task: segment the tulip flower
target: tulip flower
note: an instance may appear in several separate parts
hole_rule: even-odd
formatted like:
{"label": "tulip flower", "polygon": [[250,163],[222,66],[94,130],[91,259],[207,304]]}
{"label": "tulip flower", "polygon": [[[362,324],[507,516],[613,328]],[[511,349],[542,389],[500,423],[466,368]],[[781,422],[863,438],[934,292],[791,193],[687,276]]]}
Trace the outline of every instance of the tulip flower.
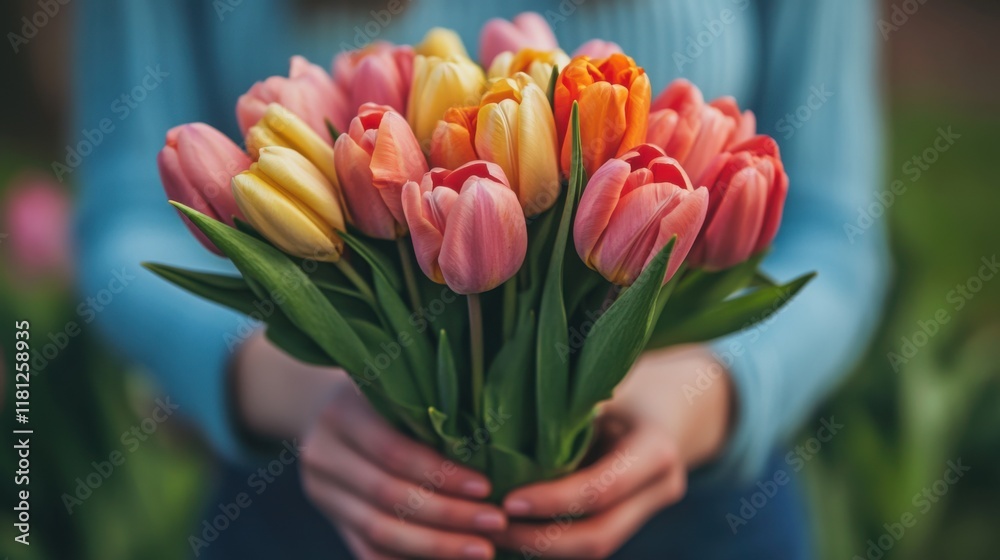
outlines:
{"label": "tulip flower", "polygon": [[280,146],[296,150],[323,172],[327,179],[336,186],[339,182],[334,164],[334,148],[322,138],[293,113],[280,105],[273,103],[268,106],[258,123],[248,130],[246,138],[247,151],[256,160],[262,147]]}
{"label": "tulip flower", "polygon": [[405,115],[412,78],[414,51],[410,46],[396,46],[380,40],[362,49],[342,53],[337,56],[334,63],[334,80],[347,101],[347,108],[350,115],[355,115],[363,103],[374,103],[388,106]]}
{"label": "tulip flower", "polygon": [[424,175],[420,183],[410,182],[403,187],[402,201],[418,263],[426,275],[435,282],[446,284],[457,294],[476,294],[493,289],[512,277],[520,268],[527,251],[527,235],[526,222],[517,199],[510,187],[501,168],[495,164],[476,160],[453,171],[436,168]]}
{"label": "tulip flower", "polygon": [[[242,217],[229,186],[231,178],[250,167],[252,161],[240,148],[221,132],[204,123],[192,123],[174,127],[167,132],[165,145],[158,154],[157,161],[162,183],[169,199],[182,203],[216,220],[233,226],[233,216]],[[218,254],[223,254],[204,235],[201,231],[182,215],[187,226],[205,247]]]}
{"label": "tulip flower", "polygon": [[781,161],[777,143],[768,136],[760,135],[717,156],[699,180],[699,184],[706,185],[709,191],[709,208],[702,232],[691,253],[690,259],[693,265],[712,270],[724,269],[736,265],[769,246],[776,234],[780,223],[788,186],[788,179]]}
{"label": "tulip flower", "polygon": [[489,68],[493,63],[495,58],[503,52],[517,52],[523,49],[532,49],[540,51],[551,51],[558,48],[558,43],[552,30],[544,17],[534,12],[523,12],[510,21],[498,18],[490,19],[483,27],[480,36],[480,59],[484,67]]}
{"label": "tulip flower", "polygon": [[343,241],[336,232],[345,230],[345,219],[336,189],[317,168],[302,155],[294,150],[277,145],[261,148],[259,160],[248,170],[232,178],[232,188],[236,201],[252,226],[267,239],[284,251],[295,256],[329,262],[337,262],[343,251]]}
{"label": "tulip flower", "polygon": [[661,147],[669,156],[679,160],[691,177],[699,177],[714,157],[725,150],[752,137],[755,133],[756,122],[752,111],[747,111],[741,114],[735,100],[730,97],[721,98],[706,104],[700,90],[688,81],[679,79],[671,83],[652,104],[646,141]]}
{"label": "tulip flower", "polygon": [[623,53],[623,49],[616,43],[608,41],[604,41],[599,39],[592,39],[581,45],[573,54],[574,58],[581,56],[587,56],[593,59],[601,59],[609,57],[613,54]]}
{"label": "tulip flower", "polygon": [[443,58],[418,55],[414,60],[413,82],[407,107],[408,121],[422,148],[429,150],[431,137],[438,122],[449,108],[473,105],[478,105],[486,84],[485,77],[480,67],[470,60],[459,57]]}
{"label": "tulip flower", "polygon": [[523,49],[517,52],[507,51],[496,56],[489,68],[487,75],[490,80],[508,77],[512,77],[521,72],[528,74],[536,84],[545,92],[549,90],[552,72],[556,68],[561,69],[569,65],[570,59],[562,50],[541,51],[530,49]]}
{"label": "tulip flower", "polygon": [[444,59],[459,58],[471,61],[467,51],[459,35],[454,30],[439,28],[432,28],[425,36],[421,43],[414,47],[416,54],[427,57],[435,57]]}
{"label": "tulip flower", "polygon": [[688,254],[705,219],[709,201],[708,191],[704,186],[695,190],[681,166],[653,145],[643,144],[619,158],[609,160],[592,176],[581,198],[574,226],[574,242],[581,259],[611,282],[618,285],[631,285],[674,235],[678,236],[667,266],[664,284],[673,276]]}
{"label": "tulip flower", "polygon": [[551,207],[558,196],[560,186],[555,126],[549,103],[543,90],[537,86],[527,74],[521,73],[512,78],[503,78],[494,82],[484,96],[476,116],[471,116],[469,109],[451,109],[438,125],[431,143],[431,160],[433,165],[452,169],[469,161],[481,159],[498,164],[503,170],[526,215],[535,215]]}
{"label": "tulip flower", "polygon": [[238,123],[242,132],[245,136],[249,129],[261,119],[269,104],[279,103],[304,121],[312,130],[329,143],[333,142],[327,126],[327,120],[338,130],[342,130],[346,127],[351,115],[345,94],[337,88],[331,76],[323,69],[300,56],[295,56],[291,58],[289,77],[274,76],[253,85],[250,90],[238,99],[236,110]]}
{"label": "tulip flower", "polygon": [[0,203],[3,227],[6,234],[0,234],[0,243],[7,247],[13,264],[11,268],[16,278],[29,284],[45,277],[69,283],[73,266],[71,234],[72,211],[70,198],[66,190],[50,175],[31,172],[16,178],[9,183]]}
{"label": "tulip flower", "polygon": [[648,76],[629,56],[614,53],[609,58],[593,60],[586,57],[574,58],[557,79],[554,95],[555,120],[561,144],[561,164],[564,174],[570,174],[572,134],[569,128],[573,102],[579,103],[582,154],[586,171],[590,176],[605,162],[628,152],[645,141],[651,94],[651,88]]}
{"label": "tulip flower", "polygon": [[351,123],[347,133],[339,137],[334,148],[334,160],[339,171],[343,193],[354,223],[364,234],[381,239],[397,239],[406,233],[406,222],[400,198],[402,187],[407,181],[419,181],[428,170],[427,162],[412,131],[403,117],[389,107],[365,103]]}

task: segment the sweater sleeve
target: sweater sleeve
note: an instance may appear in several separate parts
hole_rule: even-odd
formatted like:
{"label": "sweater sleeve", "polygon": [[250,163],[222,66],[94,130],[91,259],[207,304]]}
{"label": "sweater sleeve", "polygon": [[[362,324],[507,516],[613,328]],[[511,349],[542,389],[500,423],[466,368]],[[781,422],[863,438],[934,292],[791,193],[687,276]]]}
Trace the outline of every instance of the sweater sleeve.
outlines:
{"label": "sweater sleeve", "polygon": [[248,320],[168,284],[139,266],[143,260],[213,271],[230,271],[229,264],[201,247],[167,203],[157,174],[156,155],[170,126],[200,120],[219,126],[208,118],[215,113],[206,92],[213,91],[202,43],[195,22],[212,16],[194,2],[133,2],[125,0],[91,0],[81,5],[77,15],[74,131],[78,131],[63,160],[52,165],[60,179],[77,182],[80,195],[76,228],[79,287],[83,298],[93,297],[100,305],[82,318],[95,325],[115,347],[153,373],[163,391],[179,406],[179,412],[193,419],[222,454],[235,459],[244,453],[229,415],[226,369],[234,348],[254,329]]}
{"label": "sweater sleeve", "polygon": [[791,183],[782,227],[763,268],[775,278],[785,281],[813,269],[819,276],[778,313],[760,324],[713,344],[717,357],[729,366],[736,393],[737,412],[731,440],[717,468],[735,469],[746,479],[757,475],[775,446],[796,433],[818,402],[832,390],[864,349],[880,314],[889,267],[883,224],[879,217],[859,228],[858,212],[867,212],[881,183],[882,129],[878,81],[877,6],[868,0],[772,0],[761,5],[764,62],[757,106],[759,129],[777,138]]}

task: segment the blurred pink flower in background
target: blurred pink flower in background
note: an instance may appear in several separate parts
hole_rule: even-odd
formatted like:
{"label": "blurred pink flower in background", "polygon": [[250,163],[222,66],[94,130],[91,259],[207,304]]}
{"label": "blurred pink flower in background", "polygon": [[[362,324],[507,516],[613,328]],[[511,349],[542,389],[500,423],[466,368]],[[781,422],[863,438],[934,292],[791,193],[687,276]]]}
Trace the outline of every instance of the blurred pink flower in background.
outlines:
{"label": "blurred pink flower in background", "polygon": [[43,173],[28,172],[10,181],[2,202],[3,213],[0,231],[0,245],[10,257],[14,279],[27,282],[49,278],[68,283],[72,276],[72,264],[70,234],[71,205],[68,193],[50,176]]}
{"label": "blurred pink flower in background", "polygon": [[593,59],[603,59],[615,54],[623,53],[622,48],[616,43],[599,39],[593,39],[584,43],[574,51],[572,57],[583,56],[587,56]]}

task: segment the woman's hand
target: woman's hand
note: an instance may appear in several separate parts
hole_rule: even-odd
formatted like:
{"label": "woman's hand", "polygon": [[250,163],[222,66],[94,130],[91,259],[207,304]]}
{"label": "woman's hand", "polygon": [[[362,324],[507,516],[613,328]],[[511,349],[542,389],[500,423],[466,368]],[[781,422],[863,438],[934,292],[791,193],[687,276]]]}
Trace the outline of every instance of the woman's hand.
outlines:
{"label": "woman's hand", "polygon": [[518,551],[528,550],[540,557],[563,558],[605,558],[619,548],[657,512],[681,499],[685,493],[688,469],[715,456],[723,445],[729,422],[731,403],[729,377],[704,347],[689,347],[645,354],[605,407],[598,422],[597,459],[577,472],[555,481],[531,485],[511,492],[504,500],[504,508],[512,519],[508,530],[493,537],[499,546]]}
{"label": "woman's hand", "polygon": [[319,509],[333,522],[357,557],[364,560],[403,557],[488,559],[494,556],[494,545],[482,534],[506,529],[507,518],[499,508],[483,501],[490,493],[489,482],[484,476],[447,460],[431,449],[402,435],[377,414],[346,377],[306,436],[301,456],[304,491]]}
{"label": "woman's hand", "polygon": [[483,533],[505,529],[508,520],[500,509],[483,501],[491,491],[488,480],[482,475],[461,467],[399,433],[376,413],[342,370],[304,365],[275,348],[260,332],[244,342],[233,364],[233,384],[242,424],[257,434],[278,438],[299,438],[302,447],[300,462],[305,493],[339,530],[355,555],[362,560],[407,557],[492,559],[495,547]]}

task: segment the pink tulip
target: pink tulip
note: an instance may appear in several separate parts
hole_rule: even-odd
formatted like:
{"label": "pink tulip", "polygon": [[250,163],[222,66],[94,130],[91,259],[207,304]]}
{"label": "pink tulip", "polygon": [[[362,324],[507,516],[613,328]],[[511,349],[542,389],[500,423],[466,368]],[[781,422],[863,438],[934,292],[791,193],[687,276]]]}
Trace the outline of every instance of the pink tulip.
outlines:
{"label": "pink tulip", "polygon": [[687,256],[705,219],[709,197],[708,190],[702,187],[695,190],[682,167],[659,148],[650,144],[644,144],[618,158],[609,160],[595,172],[583,193],[574,226],[574,240],[577,251],[586,264],[599,272],[613,284],[631,285],[650,262],[675,234],[679,236],[669,260],[664,283],[672,277]]}
{"label": "pink tulip", "polygon": [[49,175],[30,175],[19,176],[10,185],[2,205],[4,211],[3,222],[5,235],[0,235],[0,244],[8,245],[13,264],[13,270],[18,278],[25,281],[31,281],[46,277],[68,280],[71,275],[72,264],[70,234],[70,202],[67,194]]}
{"label": "pink tulip", "polygon": [[526,48],[541,51],[551,51],[558,48],[558,43],[554,34],[544,17],[534,12],[524,12],[515,17],[512,21],[496,18],[489,20],[482,29],[480,37],[480,58],[484,67],[489,68],[496,56],[506,51],[517,52]]}
{"label": "pink tulip", "polygon": [[592,39],[583,44],[574,51],[572,58],[580,56],[587,56],[593,59],[603,59],[615,54],[620,54],[624,52],[618,44],[613,42],[596,39]]}
{"label": "pink tulip", "polygon": [[773,240],[779,228],[788,186],[788,179],[782,164],[777,143],[769,136],[759,135],[716,157],[699,180],[699,184],[706,185],[709,191],[709,209],[701,234],[691,253],[691,264],[711,270],[725,269],[740,263],[767,247]]}
{"label": "pink tulip", "polygon": [[270,103],[277,103],[283,106],[306,122],[312,130],[332,144],[333,140],[328,132],[327,120],[338,130],[343,131],[353,114],[348,108],[348,102],[345,95],[335,84],[331,76],[323,69],[300,56],[291,57],[289,77],[273,76],[253,85],[250,90],[239,98],[236,106],[237,120],[243,135],[260,120]]}
{"label": "pink tulip", "polygon": [[446,284],[454,291],[461,294],[475,294],[493,289],[512,277],[521,268],[527,249],[527,228],[520,204],[500,166],[484,161],[472,161],[453,171],[436,168],[425,175],[420,184],[409,182],[404,186],[402,200],[418,263],[426,275],[436,282]]}
{"label": "pink tulip", "polygon": [[334,162],[349,212],[355,225],[368,236],[383,239],[396,239],[405,234],[407,227],[400,197],[403,185],[409,181],[419,181],[429,169],[419,144],[405,118],[388,106],[367,103],[362,105],[358,114],[351,122],[347,133],[340,136],[334,145]]}
{"label": "pink tulip", "polygon": [[346,99],[348,112],[352,115],[365,103],[374,103],[391,107],[405,116],[412,77],[414,52],[411,46],[395,46],[387,42],[379,41],[364,48],[339,54],[334,61],[334,80]]}
{"label": "pink tulip", "polygon": [[[165,145],[158,154],[157,161],[162,183],[169,199],[182,203],[210,217],[232,226],[234,217],[243,217],[234,199],[230,185],[232,177],[248,169],[252,162],[248,155],[221,132],[204,123],[192,123],[174,127],[167,132]],[[184,216],[185,222],[194,234],[205,247],[218,254],[223,254]]]}
{"label": "pink tulip", "polygon": [[714,157],[726,149],[755,135],[756,122],[753,113],[748,111],[741,114],[733,98],[725,97],[706,104],[701,91],[687,80],[679,79],[673,82],[652,103],[646,141],[664,149],[665,153],[677,160],[691,177],[699,177]]}

